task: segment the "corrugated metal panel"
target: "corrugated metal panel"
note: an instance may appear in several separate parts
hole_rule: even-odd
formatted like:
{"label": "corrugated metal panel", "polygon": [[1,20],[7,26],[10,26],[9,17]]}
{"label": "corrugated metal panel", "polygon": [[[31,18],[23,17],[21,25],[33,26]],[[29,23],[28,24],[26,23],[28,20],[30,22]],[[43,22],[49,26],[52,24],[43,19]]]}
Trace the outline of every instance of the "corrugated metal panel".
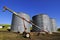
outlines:
{"label": "corrugated metal panel", "polygon": [[50,32],[51,32],[50,27],[50,19],[48,15],[43,15],[43,26],[45,31]]}
{"label": "corrugated metal panel", "polygon": [[39,29],[34,26],[33,25],[32,30],[36,32],[37,31],[38,32],[42,30],[49,32],[50,32],[49,26],[50,28],[50,23],[49,16],[45,14],[38,14],[40,15],[36,15],[32,17],[33,23],[34,23],[38,26],[39,26],[41,30],[37,30]]}
{"label": "corrugated metal panel", "polygon": [[[40,25],[41,23],[44,24],[42,23],[42,16],[41,15],[36,15],[32,17],[33,23],[35,24],[38,26],[42,29],[43,27],[41,27],[41,25]],[[38,32],[40,31],[40,29],[34,26],[32,28],[32,30]],[[43,25],[42,25],[43,26]]]}
{"label": "corrugated metal panel", "polygon": [[[27,22],[25,20],[23,24],[23,20],[14,14],[13,15],[11,27],[11,30],[14,32],[18,32],[19,31],[21,33],[25,32],[24,31],[24,23],[27,29],[27,32],[30,32],[30,24]],[[30,20],[30,16],[26,14],[21,12],[22,13],[19,13],[18,12],[19,16],[23,17],[27,20],[29,21]]]}
{"label": "corrugated metal panel", "polygon": [[51,30],[52,32],[56,32],[57,28],[56,27],[56,23],[55,19],[51,18],[50,17],[51,25]]}

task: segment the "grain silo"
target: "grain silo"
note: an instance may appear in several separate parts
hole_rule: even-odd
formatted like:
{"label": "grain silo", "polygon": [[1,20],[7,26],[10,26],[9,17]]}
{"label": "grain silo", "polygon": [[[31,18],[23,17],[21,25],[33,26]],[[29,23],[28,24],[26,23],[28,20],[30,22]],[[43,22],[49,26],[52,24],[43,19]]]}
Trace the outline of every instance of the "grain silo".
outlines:
{"label": "grain silo", "polygon": [[[46,32],[50,32],[49,26],[50,27],[50,20],[49,20],[49,16],[45,14],[39,14],[39,15],[36,15],[32,17],[33,23],[36,24],[39,28],[36,27],[35,26],[32,26],[32,29],[34,32],[38,32],[42,30],[47,31]],[[40,29],[42,29],[40,30]],[[40,28],[40,29],[39,29]]]}
{"label": "grain silo", "polygon": [[57,30],[56,24],[56,20],[52,18],[50,18],[51,26],[51,32],[56,32]]}
{"label": "grain silo", "polygon": [[[11,29],[13,32],[18,32],[23,33],[24,31],[24,26],[28,29],[25,31],[30,32],[30,24],[24,20],[20,18],[14,14],[13,14],[12,18]],[[18,13],[20,17],[22,17],[29,21],[30,20],[30,16],[22,12]]]}

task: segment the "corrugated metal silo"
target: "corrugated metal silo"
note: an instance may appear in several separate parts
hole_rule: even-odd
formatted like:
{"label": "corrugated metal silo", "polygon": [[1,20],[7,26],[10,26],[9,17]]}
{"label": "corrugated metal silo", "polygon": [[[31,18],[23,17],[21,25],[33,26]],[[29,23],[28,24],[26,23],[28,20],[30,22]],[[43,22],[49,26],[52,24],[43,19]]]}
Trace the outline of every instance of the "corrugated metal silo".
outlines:
{"label": "corrugated metal silo", "polygon": [[33,26],[32,29],[34,32],[39,32],[39,31],[43,30],[47,32],[50,32],[49,26],[50,28],[50,23],[49,16],[45,14],[38,14],[40,15],[36,15],[32,17],[33,23],[40,27],[41,30],[38,29],[40,28],[35,28],[37,27]]}
{"label": "corrugated metal silo", "polygon": [[45,31],[50,32],[51,32],[50,27],[50,19],[48,15],[43,15],[43,26]]}
{"label": "corrugated metal silo", "polygon": [[56,24],[56,20],[52,18],[50,18],[51,24],[51,32],[56,32],[57,30]]}
{"label": "corrugated metal silo", "polygon": [[[28,29],[25,31],[30,32],[30,24],[24,20],[23,20],[14,14],[13,15],[12,19],[11,30],[14,32],[18,32],[23,33],[24,31],[24,25],[25,23],[25,27]],[[30,20],[30,16],[22,12],[21,12],[17,14],[20,14],[18,15],[24,18],[29,21]]]}

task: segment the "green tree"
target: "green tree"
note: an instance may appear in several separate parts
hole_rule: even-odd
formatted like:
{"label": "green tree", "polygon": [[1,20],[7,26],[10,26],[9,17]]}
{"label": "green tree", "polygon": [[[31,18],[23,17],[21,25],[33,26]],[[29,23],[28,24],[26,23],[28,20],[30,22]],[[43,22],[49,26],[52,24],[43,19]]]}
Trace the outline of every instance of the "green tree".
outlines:
{"label": "green tree", "polygon": [[60,28],[59,28],[56,30],[60,32]]}

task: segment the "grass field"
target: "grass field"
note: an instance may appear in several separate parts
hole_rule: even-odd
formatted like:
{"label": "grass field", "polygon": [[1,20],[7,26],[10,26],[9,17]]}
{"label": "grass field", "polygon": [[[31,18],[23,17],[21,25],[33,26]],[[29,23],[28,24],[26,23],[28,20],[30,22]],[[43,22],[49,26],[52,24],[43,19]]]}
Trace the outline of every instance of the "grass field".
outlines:
{"label": "grass field", "polygon": [[60,33],[47,34],[40,34],[38,37],[36,32],[31,32],[31,39],[27,38],[24,38],[23,35],[16,33],[12,32],[8,32],[7,29],[8,26],[11,26],[9,25],[5,25],[5,28],[0,28],[0,40],[60,40]]}
{"label": "grass field", "polygon": [[0,40],[29,40],[29,38],[27,39],[23,37],[23,35],[17,33],[5,31],[0,31]]}
{"label": "grass field", "polygon": [[0,26],[6,26],[4,28],[0,28],[0,30],[2,30],[3,31],[9,29],[7,28],[11,26],[8,24],[0,24]]}
{"label": "grass field", "polygon": [[30,33],[34,35],[31,35],[31,39],[27,38],[24,38],[23,35],[17,33],[5,31],[0,31],[0,40],[60,40],[60,33],[48,34],[43,34],[45,35],[41,34],[38,36],[37,37],[37,33]]}

